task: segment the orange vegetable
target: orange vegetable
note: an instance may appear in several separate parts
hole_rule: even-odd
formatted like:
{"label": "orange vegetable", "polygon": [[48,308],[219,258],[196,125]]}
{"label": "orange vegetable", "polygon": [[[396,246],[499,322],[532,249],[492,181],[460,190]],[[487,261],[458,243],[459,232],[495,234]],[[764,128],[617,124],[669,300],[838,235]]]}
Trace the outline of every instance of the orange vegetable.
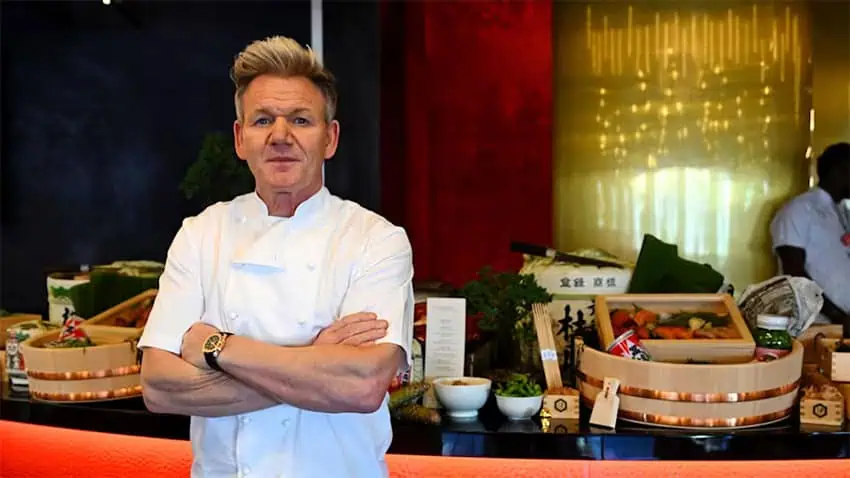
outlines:
{"label": "orange vegetable", "polygon": [[641,309],[636,312],[634,317],[634,321],[640,326],[644,326],[653,323],[657,322],[658,318],[657,314],[646,310]]}
{"label": "orange vegetable", "polygon": [[658,326],[653,329],[655,335],[663,339],[689,339],[693,337],[692,332],[688,329],[684,327],[674,326]]}

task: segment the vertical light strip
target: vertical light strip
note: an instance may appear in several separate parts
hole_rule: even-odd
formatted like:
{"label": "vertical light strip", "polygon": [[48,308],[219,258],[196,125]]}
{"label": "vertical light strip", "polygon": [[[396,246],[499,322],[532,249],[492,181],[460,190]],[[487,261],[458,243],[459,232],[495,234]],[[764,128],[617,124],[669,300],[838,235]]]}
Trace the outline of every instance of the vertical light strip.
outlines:
{"label": "vertical light strip", "polygon": [[[310,18],[311,30],[311,48],[321,63],[324,63],[323,56],[323,15],[322,0],[311,0]],[[325,166],[326,162],[322,162],[322,179],[324,185],[325,183]]]}
{"label": "vertical light strip", "polygon": [[320,62],[323,62],[323,17],[322,0],[311,0],[311,11],[310,15],[311,27],[311,47]]}

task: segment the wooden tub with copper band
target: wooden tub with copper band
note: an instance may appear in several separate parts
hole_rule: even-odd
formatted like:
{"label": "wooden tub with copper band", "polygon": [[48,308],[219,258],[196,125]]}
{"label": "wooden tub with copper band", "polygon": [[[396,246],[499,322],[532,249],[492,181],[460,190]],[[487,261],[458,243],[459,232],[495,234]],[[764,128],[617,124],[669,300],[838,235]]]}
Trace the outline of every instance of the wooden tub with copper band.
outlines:
{"label": "wooden tub with copper band", "polygon": [[86,347],[64,348],[47,348],[43,346],[59,337],[59,330],[31,338],[22,344],[29,384],[30,395],[35,399],[46,401],[67,402],[104,401],[141,396],[140,371],[140,355],[136,346],[145,326],[158,291],[151,289],[124,301],[83,322],[80,326],[95,345]]}
{"label": "wooden tub with copper band", "polygon": [[801,377],[804,351],[801,343],[795,341],[791,354],[774,361],[733,364],[688,364],[640,361],[620,357],[588,347],[579,338],[576,345],[577,368],[581,400],[591,407],[605,377],[620,379],[619,396],[619,418],[627,421],[664,427],[698,429],[739,428],[761,425],[782,420],[791,414],[796,403]]}
{"label": "wooden tub with copper band", "polygon": [[26,364],[30,395],[37,400],[57,402],[75,402],[102,401],[141,396],[139,356],[136,345],[143,329],[128,328],[123,330],[115,327],[105,327],[82,324],[82,328],[96,345],[76,348],[45,348],[45,344],[56,340],[61,332],[57,330],[30,338],[21,345]]}

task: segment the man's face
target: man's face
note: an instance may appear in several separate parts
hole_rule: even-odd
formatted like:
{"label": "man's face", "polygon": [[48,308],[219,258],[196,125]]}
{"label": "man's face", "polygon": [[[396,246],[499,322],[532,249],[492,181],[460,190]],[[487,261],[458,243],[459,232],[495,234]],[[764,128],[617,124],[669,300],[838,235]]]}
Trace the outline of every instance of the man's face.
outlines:
{"label": "man's face", "polygon": [[280,192],[295,193],[305,191],[312,192],[322,187],[322,163],[333,156],[336,150],[339,136],[339,124],[335,120],[328,124],[325,119],[325,100],[319,89],[307,79],[302,77],[285,78],[271,75],[261,75],[250,83],[242,97],[243,118],[234,122],[234,136],[237,155],[248,163],[260,191],[272,193]]}

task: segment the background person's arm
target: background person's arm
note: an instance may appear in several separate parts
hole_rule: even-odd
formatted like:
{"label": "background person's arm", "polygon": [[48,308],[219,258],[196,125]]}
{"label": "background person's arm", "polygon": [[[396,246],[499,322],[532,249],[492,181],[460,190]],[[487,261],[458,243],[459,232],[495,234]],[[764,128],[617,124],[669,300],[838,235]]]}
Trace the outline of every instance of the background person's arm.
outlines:
{"label": "background person's arm", "polygon": [[[793,276],[799,277],[803,277],[811,279],[805,269],[806,254],[804,250],[800,248],[791,246],[781,246],[776,248],[776,252],[782,265],[783,273]],[[824,301],[821,311],[822,314],[829,318],[832,323],[843,325],[843,334],[845,338],[850,338],[850,315],[844,311],[830,300],[828,296],[824,293],[823,297]]]}

